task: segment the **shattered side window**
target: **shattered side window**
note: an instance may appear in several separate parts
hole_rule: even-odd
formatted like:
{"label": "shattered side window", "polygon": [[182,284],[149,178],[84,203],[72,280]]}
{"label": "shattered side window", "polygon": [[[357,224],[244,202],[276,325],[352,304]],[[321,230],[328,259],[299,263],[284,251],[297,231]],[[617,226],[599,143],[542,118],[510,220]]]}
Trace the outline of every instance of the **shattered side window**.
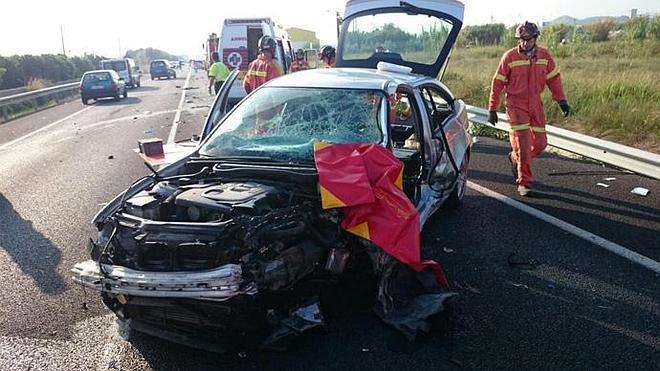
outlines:
{"label": "shattered side window", "polygon": [[313,142],[318,140],[333,143],[380,143],[383,139],[380,113],[384,106],[385,95],[382,91],[349,89],[290,88],[266,87],[257,91],[243,102],[227,117],[200,151],[201,154],[215,157],[257,155],[292,161],[313,159]]}

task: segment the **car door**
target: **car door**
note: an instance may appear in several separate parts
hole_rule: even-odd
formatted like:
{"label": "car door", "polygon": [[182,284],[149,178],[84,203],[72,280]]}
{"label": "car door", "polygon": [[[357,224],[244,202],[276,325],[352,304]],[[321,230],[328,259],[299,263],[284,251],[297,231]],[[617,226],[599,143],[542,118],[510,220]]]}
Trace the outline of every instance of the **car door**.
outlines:
{"label": "car door", "polygon": [[383,61],[411,67],[413,73],[425,75],[434,78],[439,78],[444,70],[451,50],[462,26],[464,4],[454,0],[410,0],[406,1],[394,0],[352,0],[347,3],[338,43],[336,63],[336,67],[351,67],[376,68],[379,61]]}
{"label": "car door", "polygon": [[228,76],[222,85],[215,99],[207,117],[205,124],[200,135],[200,143],[204,141],[208,136],[217,126],[228,111],[228,100],[231,87],[239,74],[240,70],[235,68]]}
{"label": "car door", "polygon": [[430,83],[422,86],[422,95],[428,111],[432,134],[430,139],[432,150],[436,151],[436,162],[428,173],[428,183],[434,191],[440,193],[440,197],[446,196],[447,191],[452,189],[457,179],[466,169],[470,139],[465,126],[466,122],[465,105],[461,100],[456,100],[446,88],[437,83]]}

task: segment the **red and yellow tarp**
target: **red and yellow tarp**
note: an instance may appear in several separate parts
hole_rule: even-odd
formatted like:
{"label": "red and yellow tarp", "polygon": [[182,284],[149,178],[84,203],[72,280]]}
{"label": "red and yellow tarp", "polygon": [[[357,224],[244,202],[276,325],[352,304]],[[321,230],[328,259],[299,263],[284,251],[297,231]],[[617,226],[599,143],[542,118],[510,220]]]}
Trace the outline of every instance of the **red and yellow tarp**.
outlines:
{"label": "red and yellow tarp", "polygon": [[319,178],[319,187],[323,209],[345,207],[344,216],[341,226],[344,230],[371,241],[396,259],[418,272],[427,268],[432,269],[440,285],[449,287],[441,266],[436,261],[422,261],[420,254],[420,224],[418,212],[402,190],[403,164],[387,149],[375,144],[332,144],[317,142],[314,146],[314,156]]}

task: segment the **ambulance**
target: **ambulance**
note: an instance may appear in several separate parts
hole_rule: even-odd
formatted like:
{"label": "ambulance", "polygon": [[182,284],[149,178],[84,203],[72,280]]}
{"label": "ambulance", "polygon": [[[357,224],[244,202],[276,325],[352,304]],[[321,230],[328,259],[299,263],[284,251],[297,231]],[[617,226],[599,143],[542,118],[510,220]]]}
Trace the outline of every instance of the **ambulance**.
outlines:
{"label": "ambulance", "polygon": [[293,49],[289,38],[285,30],[270,18],[233,18],[224,20],[220,34],[220,38],[217,51],[223,62],[230,70],[239,69],[241,72],[230,90],[228,104],[233,105],[247,95],[242,86],[243,78],[250,62],[256,59],[259,54],[258,41],[262,36],[267,35],[275,39],[278,46],[274,57],[282,72],[286,73],[293,58]]}

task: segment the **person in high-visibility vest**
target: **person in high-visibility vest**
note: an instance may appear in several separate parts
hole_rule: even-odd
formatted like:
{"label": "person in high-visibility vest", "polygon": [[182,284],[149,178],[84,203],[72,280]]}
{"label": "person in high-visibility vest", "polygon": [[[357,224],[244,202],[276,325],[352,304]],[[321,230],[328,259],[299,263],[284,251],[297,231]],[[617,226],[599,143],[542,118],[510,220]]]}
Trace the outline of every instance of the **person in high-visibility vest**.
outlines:
{"label": "person in high-visibility vest", "polygon": [[291,64],[289,70],[290,73],[295,72],[301,71],[309,69],[309,65],[305,59],[305,57],[303,49],[297,49],[295,53],[295,58],[294,60]]}
{"label": "person in high-visibility vest", "polygon": [[273,60],[277,45],[276,41],[272,37],[265,35],[260,38],[258,42],[260,54],[259,54],[258,58],[251,62],[246,73],[243,83],[244,88],[248,94],[268,81],[283,75],[279,67]]}
{"label": "person in high-visibility vest", "polygon": [[210,95],[212,91],[213,86],[215,93],[217,95],[222,85],[227,78],[229,74],[229,70],[224,63],[220,61],[219,54],[218,52],[213,52],[211,56],[213,63],[209,69],[208,74],[209,80],[208,91]]}
{"label": "person in high-visibility vest", "polygon": [[563,91],[559,68],[548,50],[537,45],[536,41],[540,33],[535,23],[525,22],[516,29],[515,37],[519,40],[518,45],[503,54],[492,81],[488,107],[489,111],[488,122],[494,125],[498,122],[497,111],[500,104],[500,96],[503,90],[506,96],[506,111],[511,128],[509,137],[512,150],[508,155],[516,181],[518,193],[522,196],[528,196],[533,182],[531,167],[532,160],[541,154],[547,145],[544,114],[541,96],[546,84],[550,90],[553,98],[559,105],[565,117],[570,114],[570,107]]}

